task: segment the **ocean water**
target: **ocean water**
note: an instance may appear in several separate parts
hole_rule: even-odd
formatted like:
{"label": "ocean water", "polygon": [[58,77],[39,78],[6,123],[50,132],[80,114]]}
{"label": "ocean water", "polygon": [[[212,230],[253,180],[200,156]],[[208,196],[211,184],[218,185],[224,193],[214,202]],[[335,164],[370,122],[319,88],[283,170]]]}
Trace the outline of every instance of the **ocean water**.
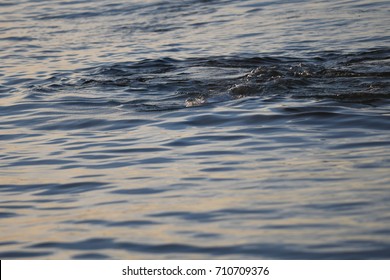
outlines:
{"label": "ocean water", "polygon": [[0,259],[340,259],[390,259],[390,1],[305,1],[201,0],[167,1],[152,0],[50,1],[0,1]]}

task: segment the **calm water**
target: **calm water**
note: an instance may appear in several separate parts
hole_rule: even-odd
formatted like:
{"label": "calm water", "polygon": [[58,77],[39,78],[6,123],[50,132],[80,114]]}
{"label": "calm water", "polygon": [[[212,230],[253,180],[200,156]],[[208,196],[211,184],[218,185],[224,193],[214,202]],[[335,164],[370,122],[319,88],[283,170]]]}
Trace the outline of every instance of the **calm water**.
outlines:
{"label": "calm water", "polygon": [[50,259],[216,259],[390,259],[390,1],[194,1],[121,0],[83,1],[0,1],[0,258],[5,259],[29,258]]}

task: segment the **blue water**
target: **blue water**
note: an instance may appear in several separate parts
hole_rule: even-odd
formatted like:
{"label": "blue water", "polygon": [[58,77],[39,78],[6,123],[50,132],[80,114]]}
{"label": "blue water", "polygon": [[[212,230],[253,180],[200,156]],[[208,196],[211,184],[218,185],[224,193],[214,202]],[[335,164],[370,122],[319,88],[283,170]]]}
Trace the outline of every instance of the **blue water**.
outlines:
{"label": "blue water", "polygon": [[136,1],[24,1],[0,2],[0,259],[356,259],[390,259],[390,6],[388,1],[194,1]]}

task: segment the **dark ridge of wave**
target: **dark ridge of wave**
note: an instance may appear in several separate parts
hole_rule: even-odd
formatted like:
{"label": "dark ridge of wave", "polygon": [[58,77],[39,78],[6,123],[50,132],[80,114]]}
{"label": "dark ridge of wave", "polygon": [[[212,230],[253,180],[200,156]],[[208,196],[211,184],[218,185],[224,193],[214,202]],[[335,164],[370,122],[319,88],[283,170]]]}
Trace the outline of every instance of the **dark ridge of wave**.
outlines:
{"label": "dark ridge of wave", "polygon": [[372,259],[388,259],[390,256],[390,244],[382,242],[353,241],[365,249],[357,251],[345,248],[349,244],[328,244],[320,246],[318,245],[305,246],[305,248],[299,248],[293,244],[281,244],[263,243],[245,244],[241,245],[237,244],[229,246],[199,246],[176,243],[166,244],[152,244],[124,242],[118,242],[110,238],[94,238],[76,242],[45,242],[34,244],[27,247],[30,249],[42,249],[88,251],[92,249],[97,250],[121,250],[129,252],[136,252],[144,254],[193,254],[213,256],[231,256],[238,255],[246,257],[263,257],[275,259]]}
{"label": "dark ridge of wave", "polygon": [[43,21],[50,20],[61,20],[59,19],[68,20],[72,20],[82,18],[94,17],[101,16],[101,13],[99,12],[78,12],[80,13],[70,12],[72,13],[67,13],[52,15],[42,15],[38,17],[38,19]]}
{"label": "dark ridge of wave", "polygon": [[9,218],[16,217],[14,216],[18,216],[20,215],[12,212],[0,212],[0,219]]}
{"label": "dark ridge of wave", "polygon": [[252,215],[253,219],[258,219],[260,218],[265,220],[269,219],[273,220],[279,218],[285,214],[281,215],[283,211],[270,208],[268,209],[223,209],[215,211],[203,212],[165,212],[148,215],[151,217],[156,217],[160,219],[169,218],[178,218],[184,220],[188,220],[199,223],[205,223],[214,222],[225,219],[227,216],[231,217],[236,215],[240,215],[244,214],[248,215]]}
{"label": "dark ridge of wave", "polygon": [[[96,4],[94,7],[94,11],[91,10],[88,4],[83,1],[59,2],[58,4],[61,9],[62,13],[59,14],[57,10],[48,9],[35,15],[37,20],[69,20],[82,19],[90,17],[101,17],[102,15],[112,17],[120,15],[132,15],[137,14],[146,18],[151,16],[163,19],[178,16],[184,17],[200,13],[205,14],[214,12],[213,4],[221,4],[221,1],[216,2],[212,1],[203,1],[185,0],[187,1],[173,2],[167,1],[163,3],[144,2],[136,3],[133,1],[130,3],[108,3]],[[44,8],[45,4],[38,3],[43,6]],[[79,12],[74,12],[76,8]],[[126,26],[118,25],[121,27],[128,27]],[[145,32],[142,28],[141,30]]]}
{"label": "dark ridge of wave", "polygon": [[65,221],[64,223],[73,224],[82,224],[93,225],[109,227],[133,227],[131,228],[138,227],[151,226],[156,225],[161,223],[147,220],[137,220],[121,221],[111,222],[113,221],[102,220],[94,219],[96,220],[92,220],[72,221],[74,220],[69,221]]}
{"label": "dark ridge of wave", "polygon": [[30,37],[28,36],[14,36],[10,37],[6,37],[0,38],[0,41],[12,41],[16,42],[27,41],[33,41],[37,39],[35,38]]}
{"label": "dark ridge of wave", "polygon": [[116,190],[111,192],[111,193],[123,195],[146,195],[157,194],[162,193],[168,191],[167,189],[162,189],[144,188],[138,188],[136,189],[130,189]]}
{"label": "dark ridge of wave", "polygon": [[[361,102],[368,101],[373,102],[386,99],[390,96],[390,49],[376,49],[354,54],[344,54],[332,52],[317,54],[307,58],[277,57],[252,57],[248,58],[228,57],[195,58],[183,60],[168,58],[108,64],[80,70],[67,77],[61,75],[52,77],[45,83],[33,87],[30,96],[40,96],[51,102],[57,102],[63,105],[94,105],[111,106],[146,111],[177,109],[251,97],[263,98],[273,96],[281,96],[295,98],[328,98],[342,101]],[[93,100],[88,92],[93,89],[95,92]],[[79,96],[70,95],[76,90],[79,92]]]}
{"label": "dark ridge of wave", "polygon": [[53,252],[44,251],[40,252],[24,251],[19,251],[8,251],[0,252],[0,258],[3,259],[14,259],[33,258],[42,258],[53,254]]}
{"label": "dark ridge of wave", "polygon": [[17,3],[11,2],[2,2],[1,4],[0,2],[0,7],[5,7],[10,6],[17,5]]}
{"label": "dark ridge of wave", "polygon": [[4,185],[0,185],[0,192],[7,193],[11,192],[15,193],[24,192],[34,192],[34,195],[40,196],[42,195],[46,196],[47,195],[60,195],[66,193],[81,193],[99,190],[104,188],[108,188],[107,183],[97,182],[76,182],[78,183],[56,184],[39,184],[33,185],[35,184],[23,185],[14,185],[8,184]]}
{"label": "dark ridge of wave", "polygon": [[347,59],[347,63],[350,63],[365,62],[373,60],[377,61],[381,61],[390,59],[390,53],[389,49],[385,48],[377,48],[379,49],[368,50],[357,53],[348,54],[346,55]]}
{"label": "dark ridge of wave", "polygon": [[90,253],[85,253],[87,254],[82,254],[74,255],[72,258],[72,259],[77,260],[101,260],[110,259],[110,257],[109,256],[104,254]]}
{"label": "dark ridge of wave", "polygon": [[13,241],[10,241],[6,242],[0,242],[0,246],[4,246],[13,245],[19,244],[19,242]]}

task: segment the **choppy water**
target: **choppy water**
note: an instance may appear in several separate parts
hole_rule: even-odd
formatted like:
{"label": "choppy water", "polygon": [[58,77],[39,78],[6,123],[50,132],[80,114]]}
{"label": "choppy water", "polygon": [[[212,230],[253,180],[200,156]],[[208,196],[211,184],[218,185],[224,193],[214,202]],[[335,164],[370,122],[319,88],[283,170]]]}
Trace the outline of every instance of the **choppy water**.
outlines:
{"label": "choppy water", "polygon": [[0,258],[81,259],[207,258],[316,259],[390,259],[390,98],[390,6],[388,1],[119,1],[28,1],[1,1],[0,6]]}

